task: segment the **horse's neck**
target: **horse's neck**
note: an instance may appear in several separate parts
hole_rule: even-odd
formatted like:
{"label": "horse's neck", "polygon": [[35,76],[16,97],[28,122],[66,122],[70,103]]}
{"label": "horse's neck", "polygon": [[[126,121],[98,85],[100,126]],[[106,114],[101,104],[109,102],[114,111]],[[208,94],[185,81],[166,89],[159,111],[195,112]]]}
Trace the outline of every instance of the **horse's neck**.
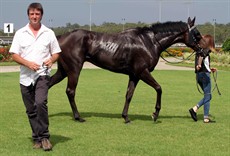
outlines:
{"label": "horse's neck", "polygon": [[157,44],[159,44],[161,51],[162,52],[166,49],[170,47],[172,45],[176,43],[178,43],[182,41],[180,36],[179,36],[176,34],[170,33],[172,34],[165,34],[161,33],[163,34],[156,34],[154,39],[156,40]]}

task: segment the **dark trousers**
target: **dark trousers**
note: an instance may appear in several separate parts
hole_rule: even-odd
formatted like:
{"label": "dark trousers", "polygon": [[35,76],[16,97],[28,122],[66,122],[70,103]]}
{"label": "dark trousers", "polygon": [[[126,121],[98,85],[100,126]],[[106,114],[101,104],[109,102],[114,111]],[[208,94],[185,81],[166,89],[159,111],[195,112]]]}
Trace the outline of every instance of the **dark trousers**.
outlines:
{"label": "dark trousers", "polygon": [[24,104],[26,108],[26,112],[29,120],[30,125],[32,129],[32,137],[35,142],[39,142],[44,138],[49,138],[50,136],[48,128],[49,125],[48,114],[47,100],[48,96],[48,86],[50,78],[49,76],[40,76],[37,80],[35,84],[36,85],[25,86],[21,84],[20,85],[22,97]]}

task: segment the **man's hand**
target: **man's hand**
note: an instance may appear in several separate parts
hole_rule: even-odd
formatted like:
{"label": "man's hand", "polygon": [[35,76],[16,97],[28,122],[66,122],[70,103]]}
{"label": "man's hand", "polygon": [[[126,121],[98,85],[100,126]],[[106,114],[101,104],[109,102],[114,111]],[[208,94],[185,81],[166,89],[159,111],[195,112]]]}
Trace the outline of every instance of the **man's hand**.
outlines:
{"label": "man's hand", "polygon": [[36,71],[40,69],[40,65],[37,64],[33,62],[29,62],[29,60],[26,64],[27,67],[34,71]]}
{"label": "man's hand", "polygon": [[57,53],[55,54],[54,54],[50,57],[52,58],[48,58],[50,59],[44,61],[43,65],[48,66],[46,67],[51,68],[54,62],[56,62],[57,58],[58,60],[59,54]]}
{"label": "man's hand", "polygon": [[44,61],[43,65],[49,67],[47,68],[51,68],[53,64],[52,58],[49,59],[45,61]]}

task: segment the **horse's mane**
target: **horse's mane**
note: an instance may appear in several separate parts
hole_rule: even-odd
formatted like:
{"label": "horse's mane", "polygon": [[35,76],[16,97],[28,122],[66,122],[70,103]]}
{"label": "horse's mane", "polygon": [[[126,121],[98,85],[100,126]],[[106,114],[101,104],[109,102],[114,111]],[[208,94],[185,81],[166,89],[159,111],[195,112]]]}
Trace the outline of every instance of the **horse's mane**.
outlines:
{"label": "horse's mane", "polygon": [[139,33],[143,33],[146,32],[151,31],[155,33],[170,32],[180,32],[186,28],[187,24],[181,21],[179,22],[173,22],[157,23],[150,25],[152,26],[146,27],[139,27],[137,28],[139,32]]}

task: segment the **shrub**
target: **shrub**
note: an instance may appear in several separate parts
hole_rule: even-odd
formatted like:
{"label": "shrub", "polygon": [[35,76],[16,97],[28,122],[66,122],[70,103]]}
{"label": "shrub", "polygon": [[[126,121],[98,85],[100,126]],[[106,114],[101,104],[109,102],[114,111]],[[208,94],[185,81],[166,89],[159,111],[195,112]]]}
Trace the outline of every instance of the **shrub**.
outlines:
{"label": "shrub", "polygon": [[3,62],[7,62],[12,61],[12,57],[10,53],[9,52],[10,46],[3,46],[5,47],[0,47],[0,61]]}
{"label": "shrub", "polygon": [[223,51],[228,52],[230,52],[230,38],[229,38],[224,42],[222,47]]}
{"label": "shrub", "polygon": [[[173,57],[171,56],[179,57],[183,56],[183,58],[188,60],[192,62],[195,60],[195,54],[191,53],[194,51],[190,48],[178,47],[172,47],[174,48],[169,48],[164,52],[160,55],[163,57]],[[224,64],[229,66],[230,64],[230,54],[225,52],[222,48],[220,49],[219,49],[217,53],[212,53],[210,54],[211,60],[211,62],[215,62],[219,64]]]}
{"label": "shrub", "polygon": [[187,52],[183,54],[183,58],[192,62],[196,61],[195,60],[195,54],[189,53]]}
{"label": "shrub", "polygon": [[1,53],[0,56],[0,62],[3,58],[3,55]]}
{"label": "shrub", "polygon": [[161,55],[161,56],[165,57],[172,56],[179,57],[183,56],[183,52],[184,48],[180,48],[174,47],[176,48],[169,48],[164,51]]}

